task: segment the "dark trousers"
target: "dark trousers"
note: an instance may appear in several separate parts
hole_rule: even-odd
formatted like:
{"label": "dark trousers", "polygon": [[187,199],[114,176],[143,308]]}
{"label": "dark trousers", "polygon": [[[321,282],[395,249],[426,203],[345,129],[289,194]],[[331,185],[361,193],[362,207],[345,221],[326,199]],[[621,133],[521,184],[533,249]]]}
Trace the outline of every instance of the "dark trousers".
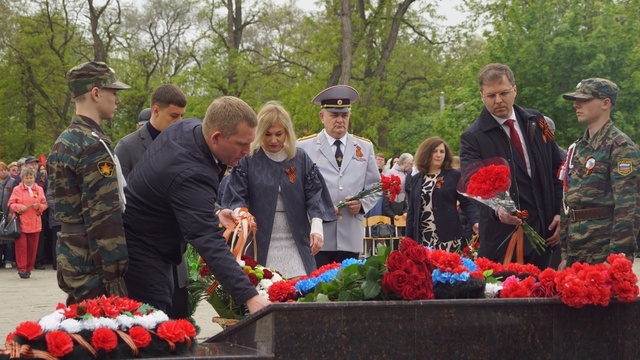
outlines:
{"label": "dark trousers", "polygon": [[189,295],[187,286],[181,287],[178,281],[176,266],[173,266],[174,287],[174,291],[172,297],[172,302],[171,306],[167,309],[166,314],[172,319],[180,319],[187,318],[189,314],[188,313]]}
{"label": "dark trousers", "polygon": [[316,264],[318,268],[324,265],[336,262],[340,263],[344,260],[350,258],[359,259],[359,253],[355,252],[337,251],[321,251],[315,255]]}
{"label": "dark trousers", "polygon": [[50,252],[54,271],[56,268],[57,270],[57,264],[56,247],[58,236],[58,232],[62,231],[61,230],[61,225],[55,225],[49,229],[49,234],[48,238],[50,243]]}

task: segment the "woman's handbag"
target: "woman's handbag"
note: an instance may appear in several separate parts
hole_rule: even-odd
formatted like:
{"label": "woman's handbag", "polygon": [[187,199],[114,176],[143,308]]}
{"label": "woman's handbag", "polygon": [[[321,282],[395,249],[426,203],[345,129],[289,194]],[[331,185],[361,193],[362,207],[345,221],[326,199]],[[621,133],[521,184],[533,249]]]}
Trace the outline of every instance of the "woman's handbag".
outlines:
{"label": "woman's handbag", "polygon": [[12,242],[16,240],[21,234],[20,224],[18,216],[14,212],[10,212],[1,218],[3,219],[0,221],[0,240],[3,242]]}
{"label": "woman's handbag", "polygon": [[395,229],[393,225],[389,224],[378,223],[371,226],[371,237],[376,238],[390,238],[394,236],[395,236]]}

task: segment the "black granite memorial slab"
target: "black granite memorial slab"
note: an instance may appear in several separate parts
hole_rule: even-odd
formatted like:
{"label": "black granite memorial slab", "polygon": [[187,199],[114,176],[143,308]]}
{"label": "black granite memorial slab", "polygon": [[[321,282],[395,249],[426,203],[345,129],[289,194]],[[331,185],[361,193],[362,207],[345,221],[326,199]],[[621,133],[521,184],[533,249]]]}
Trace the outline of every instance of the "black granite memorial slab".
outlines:
{"label": "black granite memorial slab", "polygon": [[570,308],[556,299],[481,299],[475,300],[391,301],[274,304],[208,340],[199,346],[204,348],[221,344],[229,344],[255,350],[255,356],[273,357],[277,359],[562,359],[640,359],[640,302],[628,303],[613,302],[607,307],[587,306],[581,309]]}

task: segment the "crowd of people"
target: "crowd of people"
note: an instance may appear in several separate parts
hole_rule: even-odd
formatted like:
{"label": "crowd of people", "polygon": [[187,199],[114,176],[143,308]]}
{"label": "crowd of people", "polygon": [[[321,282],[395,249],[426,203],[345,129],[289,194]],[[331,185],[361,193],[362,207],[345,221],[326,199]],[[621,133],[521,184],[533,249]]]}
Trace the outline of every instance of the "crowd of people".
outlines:
{"label": "crowd of people", "polygon": [[[318,106],[322,132],[297,139],[292,118],[281,103],[270,101],[257,113],[241,99],[225,95],[213,101],[201,119],[183,119],[188,99],[176,85],[161,85],[153,91],[150,108],[141,111],[136,131],[121,139],[116,147],[102,129],[103,121],[111,121],[120,102],[118,91],[129,89],[104,62],[89,62],[74,67],[66,75],[76,110],[69,126],[56,141],[43,169],[33,157],[7,165],[0,162],[2,211],[19,213],[23,235],[12,244],[2,245],[4,267],[17,267],[20,278],[28,278],[33,267],[38,268],[38,245],[54,243],[59,286],[68,294],[67,305],[100,295],[125,295],[152,305],[174,317],[186,317],[188,275],[183,254],[188,243],[195,247],[215,276],[237,302],[256,312],[269,304],[260,297],[232,255],[222,233],[237,224],[241,210],[254,215],[257,223],[257,245],[247,247],[247,252],[268,267],[279,269],[287,278],[308,275],[320,266],[363,255],[363,219],[370,215],[386,215],[397,221],[406,219],[405,235],[431,248],[459,252],[471,235],[479,236],[479,255],[500,262],[522,261],[541,267],[565,268],[575,262],[601,263],[610,252],[623,253],[633,261],[640,224],[638,192],[640,152],[634,142],[614,126],[609,114],[617,99],[618,86],[609,80],[597,78],[584,79],[575,90],[562,96],[574,106],[578,122],[588,129],[568,150],[566,158],[554,140],[554,122],[539,111],[515,105],[518,90],[513,72],[504,64],[487,64],[478,75],[479,94],[485,107],[461,137],[459,157],[438,135],[426,138],[415,151],[386,159],[369,140],[348,132],[353,106],[359,99],[359,91],[348,85],[332,86],[320,92],[311,102]],[[507,252],[506,241],[526,218],[504,206],[489,207],[462,195],[458,183],[479,163],[500,157],[510,169],[509,195],[519,210],[527,212],[526,221],[544,240],[547,247],[540,253],[525,241],[522,250],[523,260]],[[359,199],[353,196],[380,183],[381,174],[398,176],[402,191],[393,202],[380,191]]]}

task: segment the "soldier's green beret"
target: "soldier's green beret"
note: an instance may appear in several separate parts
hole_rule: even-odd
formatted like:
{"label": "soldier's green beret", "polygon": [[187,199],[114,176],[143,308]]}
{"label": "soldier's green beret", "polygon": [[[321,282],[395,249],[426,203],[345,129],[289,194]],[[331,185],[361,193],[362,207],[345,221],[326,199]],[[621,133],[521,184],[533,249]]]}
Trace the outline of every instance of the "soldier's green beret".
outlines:
{"label": "soldier's green beret", "polygon": [[576,91],[571,93],[563,94],[563,98],[567,100],[574,101],[578,99],[588,100],[591,99],[603,99],[607,98],[611,99],[612,104],[615,104],[618,91],[618,86],[609,80],[601,78],[590,78],[581,81],[576,87]]}
{"label": "soldier's green beret", "polygon": [[68,71],[66,76],[69,88],[75,97],[79,96],[88,92],[95,87],[113,89],[129,89],[130,86],[118,80],[113,69],[103,62],[98,62],[92,61],[74,67]]}

